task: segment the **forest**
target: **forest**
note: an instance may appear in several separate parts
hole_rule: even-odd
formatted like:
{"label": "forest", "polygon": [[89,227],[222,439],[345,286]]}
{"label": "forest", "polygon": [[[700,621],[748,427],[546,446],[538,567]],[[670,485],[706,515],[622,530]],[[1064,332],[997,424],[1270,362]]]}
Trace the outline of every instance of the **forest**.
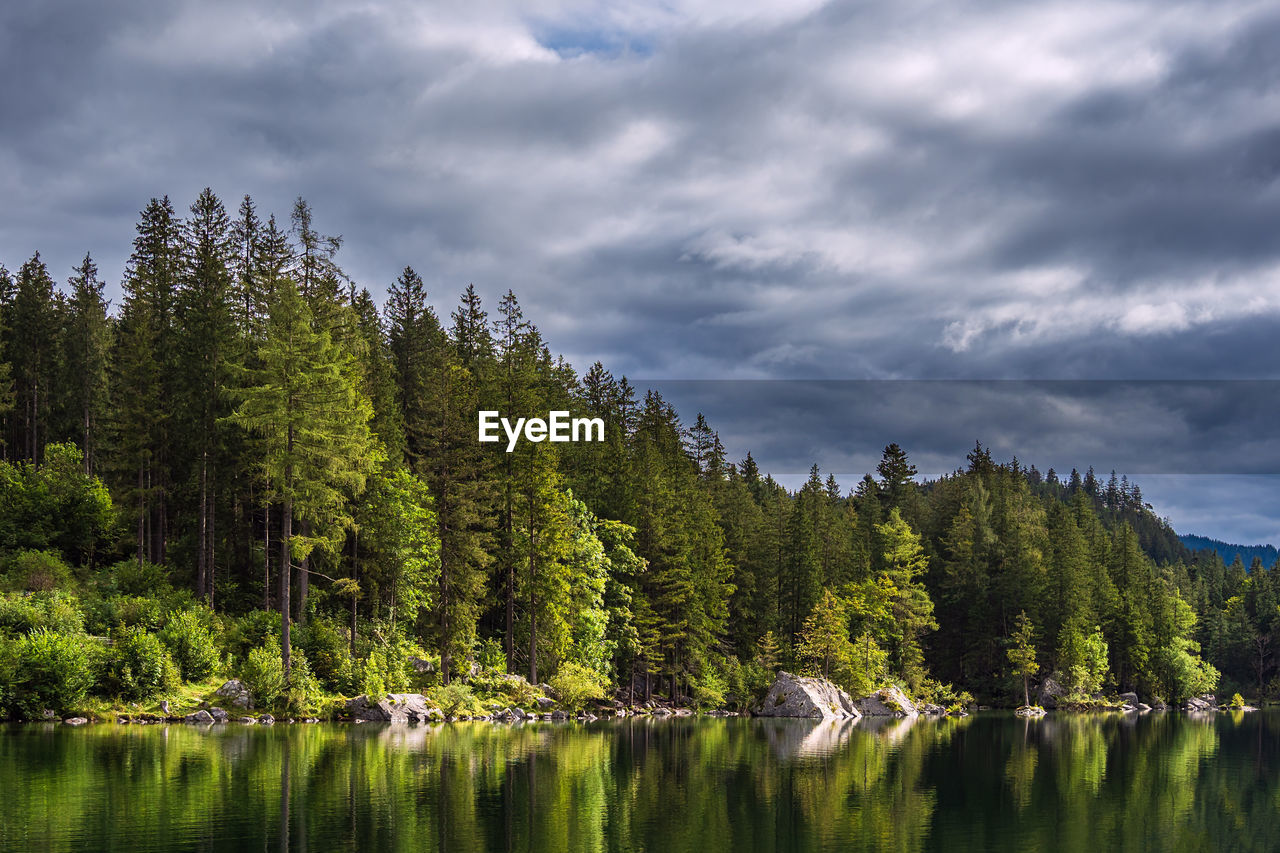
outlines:
{"label": "forest", "polygon": [[[0,273],[0,579],[0,710],[19,717],[90,695],[142,699],[215,674],[254,671],[284,698],[321,691],[347,695],[406,687],[424,664],[441,686],[504,672],[593,694],[659,695],[704,707],[748,707],[780,667],[828,676],[857,695],[892,681],[930,702],[1021,704],[1027,668],[1056,678],[1079,702],[1129,689],[1172,702],[1215,689],[1269,699],[1280,693],[1274,650],[1280,625],[1280,572],[1187,549],[1126,477],[1052,471],[994,458],[979,442],[950,475],[924,481],[896,443],[860,482],[843,485],[814,466],[806,483],[790,491],[760,469],[750,453],[733,462],[705,417],[682,418],[655,389],[639,389],[598,362],[581,371],[554,353],[511,291],[488,307],[469,284],[449,309],[410,266],[388,288],[384,305],[342,270],[340,238],[322,233],[302,198],[282,223],[245,197],[234,214],[208,189],[182,214],[164,197],[141,210],[118,305],[110,305],[90,254],[60,284],[38,254]],[[605,420],[604,442],[480,444],[476,413],[485,408],[516,419],[558,410]]]}

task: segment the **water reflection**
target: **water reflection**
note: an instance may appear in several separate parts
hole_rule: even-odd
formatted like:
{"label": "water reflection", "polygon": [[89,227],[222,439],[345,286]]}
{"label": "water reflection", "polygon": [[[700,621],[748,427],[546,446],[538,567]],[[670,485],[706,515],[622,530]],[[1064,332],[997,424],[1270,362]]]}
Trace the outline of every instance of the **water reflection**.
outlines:
{"label": "water reflection", "polygon": [[1139,844],[1160,849],[1280,850],[1277,822],[1280,714],[1223,715],[1207,719],[1151,714],[1140,717],[1055,715],[1033,722],[999,714],[940,720],[814,721],[689,719],[564,725],[437,724],[424,726],[134,727],[9,727],[0,729],[0,849],[112,849],[295,850],[312,849],[720,851],[867,850],[1100,850]]}

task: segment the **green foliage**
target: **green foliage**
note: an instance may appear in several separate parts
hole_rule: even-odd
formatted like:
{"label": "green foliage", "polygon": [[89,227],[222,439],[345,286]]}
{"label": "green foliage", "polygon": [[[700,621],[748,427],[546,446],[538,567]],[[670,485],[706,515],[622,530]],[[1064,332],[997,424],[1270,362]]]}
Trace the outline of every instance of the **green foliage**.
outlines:
{"label": "green foliage", "polygon": [[454,682],[447,685],[442,685],[432,689],[429,694],[430,698],[447,716],[454,717],[465,715],[470,716],[482,715],[484,710],[470,687],[464,684]]}
{"label": "green foliage", "polygon": [[116,637],[107,659],[101,689],[108,695],[132,702],[146,701],[177,688],[182,681],[177,666],[159,637],[140,628],[125,628]]}
{"label": "green foliage", "polygon": [[722,707],[725,703],[729,687],[729,679],[721,668],[712,666],[706,666],[701,673],[692,680],[693,699],[697,708],[702,709],[712,709]]}
{"label": "green foliage", "polygon": [[[581,710],[589,699],[604,698],[608,683],[597,673],[578,663],[569,661],[563,663],[549,683],[560,705],[566,709],[574,711]],[[713,682],[711,686],[718,686]],[[720,687],[723,693],[722,683]]]}
{"label": "green foliage", "polygon": [[313,674],[305,654],[298,652],[292,656],[290,671],[278,700],[282,710],[291,715],[299,717],[309,717],[317,714],[323,693],[320,683]]}
{"label": "green foliage", "polygon": [[64,592],[30,593],[0,593],[0,636],[26,634],[43,630],[65,635],[76,635],[84,633],[85,619],[76,598]]}
{"label": "green foliage", "polygon": [[113,524],[112,503],[106,487],[100,480],[83,472],[83,456],[74,445],[51,444],[44,448],[44,463],[38,468],[28,462],[14,463],[0,460],[0,552],[17,550],[52,551],[66,561],[75,563],[90,562]]}
{"label": "green foliage", "polygon": [[171,585],[168,571],[162,566],[147,561],[125,560],[115,564],[107,569],[106,573],[109,579],[109,585],[116,593],[127,596],[153,596],[162,590],[170,589]]}
{"label": "green foliage", "polygon": [[496,672],[505,672],[507,663],[505,652],[500,642],[493,638],[481,639],[477,644],[475,656],[478,664],[485,669]]}
{"label": "green foliage", "polygon": [[830,589],[826,589],[806,620],[797,652],[801,660],[808,664],[811,673],[827,678],[845,674],[852,664],[853,650],[849,637],[847,603],[838,598]]}
{"label": "green foliage", "polygon": [[243,616],[232,621],[226,631],[226,647],[236,661],[245,661],[253,650],[261,648],[274,640],[279,653],[279,636],[281,632],[281,615],[277,612],[272,611],[254,610]]}
{"label": "green foliage", "polygon": [[220,665],[220,658],[215,638],[197,613],[187,610],[170,613],[166,625],[158,635],[168,649],[178,667],[183,679],[190,681],[202,680],[210,676]]}
{"label": "green foliage", "polygon": [[61,714],[74,709],[84,701],[93,681],[94,658],[83,636],[69,635],[40,629],[18,638],[14,645],[5,692],[11,710],[26,719],[39,719],[47,709]]}
{"label": "green foliage", "polygon": [[283,694],[287,686],[284,672],[280,645],[273,635],[265,640],[264,644],[249,651],[240,670],[240,679],[250,690],[255,707],[260,708],[271,708]]}
{"label": "green foliage", "polygon": [[1015,619],[1015,625],[1007,655],[1012,666],[1014,675],[1022,679],[1024,690],[1024,705],[1030,705],[1029,696],[1029,679],[1039,671],[1034,641],[1034,627],[1024,611]]}
{"label": "green foliage", "polygon": [[354,664],[352,659],[346,634],[333,619],[315,618],[298,630],[296,636],[296,647],[302,651],[314,676],[327,691],[342,693],[350,690]]}
{"label": "green foliage", "polygon": [[1058,657],[1064,687],[1073,701],[1084,701],[1101,690],[1108,674],[1108,647],[1100,627],[1085,637],[1075,626],[1068,626],[1061,635]]}
{"label": "green foliage", "polygon": [[5,584],[11,589],[21,591],[38,591],[42,592],[65,588],[71,583],[71,569],[61,558],[57,552],[50,550],[24,550],[16,553],[7,560],[5,566]]}

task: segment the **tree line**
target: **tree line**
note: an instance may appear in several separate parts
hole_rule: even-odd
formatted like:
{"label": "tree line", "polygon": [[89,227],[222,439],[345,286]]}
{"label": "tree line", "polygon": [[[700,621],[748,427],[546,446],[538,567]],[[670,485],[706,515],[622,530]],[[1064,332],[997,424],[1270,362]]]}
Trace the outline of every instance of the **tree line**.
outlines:
{"label": "tree line", "polygon": [[[1272,566],[1225,566],[1213,552],[1191,554],[1128,480],[996,462],[980,443],[954,473],[922,483],[903,449],[890,444],[876,470],[848,490],[814,466],[806,484],[791,491],[760,470],[750,453],[733,463],[705,417],[687,424],[657,391],[638,389],[597,362],[582,373],[554,353],[510,290],[490,311],[469,284],[451,312],[438,312],[419,273],[406,266],[380,307],[340,266],[341,239],[318,231],[309,205],[299,198],[285,223],[261,215],[247,195],[234,214],[207,188],[181,216],[168,198],[152,199],[141,212],[118,306],[111,310],[94,260],[87,254],[61,287],[37,252],[13,273],[0,267],[0,413],[4,460],[0,546],[10,570],[34,551],[54,551],[84,578],[121,559],[154,566],[219,613],[278,611],[283,668],[290,670],[291,628],[319,618],[344,625],[353,651],[359,638],[415,643],[435,657],[444,684],[481,662],[538,682],[563,669],[646,696],[657,692],[716,705],[752,695],[783,665],[824,674],[859,692],[895,679],[920,696],[951,701],[966,691],[996,702],[1022,697],[1025,686],[1007,654],[1016,639],[1074,695],[1132,689],[1174,700],[1226,683],[1273,695],[1280,592]],[[479,444],[476,415],[493,408],[514,419],[564,409],[606,421],[603,443]],[[70,477],[94,500],[59,510],[52,526],[34,521]]]}

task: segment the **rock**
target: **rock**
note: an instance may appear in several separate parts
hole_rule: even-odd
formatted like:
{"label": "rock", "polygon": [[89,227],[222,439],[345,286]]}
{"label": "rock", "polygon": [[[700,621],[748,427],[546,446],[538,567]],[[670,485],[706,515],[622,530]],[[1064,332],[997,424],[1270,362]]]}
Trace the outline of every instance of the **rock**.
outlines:
{"label": "rock", "polygon": [[1164,700],[1158,697],[1153,697],[1150,703],[1151,709],[1155,711],[1168,711],[1168,706]]}
{"label": "rock", "polygon": [[258,723],[261,725],[272,725],[275,723],[275,719],[270,713],[261,715],[258,719]]}
{"label": "rock", "polygon": [[1152,707],[1145,703],[1139,703],[1135,706],[1138,712],[1147,713],[1151,711]]}
{"label": "rock", "polygon": [[516,719],[522,720],[527,719],[528,715],[522,708],[517,707],[511,709],[512,716]]}
{"label": "rock", "polygon": [[442,716],[440,709],[429,706],[425,697],[420,694],[389,694],[378,698],[363,695],[350,700],[346,704],[346,709],[353,719],[360,721],[401,723],[416,722],[425,722]]}
{"label": "rock", "polygon": [[551,713],[551,719],[556,720],[564,720],[568,718],[568,714],[562,710],[558,709]]}
{"label": "rock", "polygon": [[555,701],[545,696],[541,696],[536,699],[536,703],[541,710],[545,711],[555,705]]}
{"label": "rock", "polygon": [[89,722],[85,717],[72,717],[64,720],[63,723],[70,726],[80,726],[85,725]]}
{"label": "rock", "polygon": [[1139,700],[1137,694],[1133,692],[1119,693],[1119,698],[1123,704],[1130,705],[1135,707],[1139,704]]}
{"label": "rock", "polygon": [[934,716],[942,716],[946,714],[946,708],[940,705],[929,703],[921,703],[915,706],[918,713]]}
{"label": "rock", "polygon": [[1067,695],[1068,691],[1059,681],[1059,674],[1055,673],[1046,677],[1041,684],[1037,696],[1037,703],[1045,708],[1056,708],[1061,698]]}
{"label": "rock", "polygon": [[895,686],[882,688],[876,692],[855,702],[856,709],[863,715],[873,717],[917,717],[917,711],[914,705],[902,690]]}
{"label": "rock", "polygon": [[248,716],[244,716],[239,718],[238,722],[247,725],[254,725],[257,721],[252,717]]}
{"label": "rock", "polygon": [[651,716],[662,717],[670,716],[674,713],[670,709],[664,706],[660,706],[652,710]]}
{"label": "rock", "polygon": [[1042,717],[1046,715],[1046,711],[1044,708],[1035,706],[1020,706],[1015,712],[1016,716],[1024,718],[1031,718]]}
{"label": "rock", "polygon": [[170,704],[168,700],[162,700],[159,704],[159,709],[161,713],[167,716],[172,713]]}
{"label": "rock", "polygon": [[213,724],[214,718],[207,710],[199,710],[183,718],[186,723],[201,724]]}
{"label": "rock", "polygon": [[231,679],[223,684],[214,694],[228,700],[229,704],[236,708],[245,709],[252,708],[252,695],[248,688],[238,679]]}
{"label": "rock", "polygon": [[207,710],[214,722],[221,723],[227,722],[230,716],[227,711],[219,707],[212,707]]}
{"label": "rock", "polygon": [[435,666],[432,661],[415,656],[408,657],[408,663],[417,674],[429,674],[435,672]]}
{"label": "rock", "polygon": [[818,678],[796,676],[780,670],[757,712],[758,716],[828,719],[851,718],[857,719],[862,715],[847,693],[829,681]]}
{"label": "rock", "polygon": [[1216,697],[1211,694],[1205,694],[1200,696],[1187,699],[1185,705],[1185,710],[1192,712],[1212,712],[1218,710],[1218,706],[1216,701]]}

